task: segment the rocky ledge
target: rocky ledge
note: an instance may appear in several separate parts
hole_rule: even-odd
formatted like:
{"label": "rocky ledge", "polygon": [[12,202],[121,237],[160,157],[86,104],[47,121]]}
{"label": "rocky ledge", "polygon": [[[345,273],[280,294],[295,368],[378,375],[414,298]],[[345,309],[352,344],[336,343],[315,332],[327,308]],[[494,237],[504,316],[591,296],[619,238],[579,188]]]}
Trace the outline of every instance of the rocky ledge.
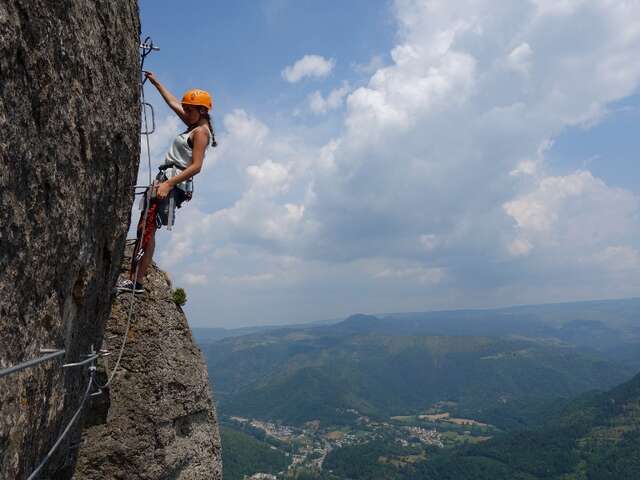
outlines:
{"label": "rocky ledge", "polygon": [[[222,479],[221,449],[216,414],[206,367],[199,349],[195,344],[184,312],[172,299],[172,287],[167,275],[152,264],[145,283],[145,294],[135,296],[133,316],[120,366],[110,387],[103,389],[103,394],[93,399],[85,428],[74,479],[139,479],[152,480],[159,479],[202,480]],[[105,332],[106,347],[113,352],[101,373],[101,381],[105,382],[109,367],[113,368],[126,328],[132,294],[122,293],[116,297]]]}

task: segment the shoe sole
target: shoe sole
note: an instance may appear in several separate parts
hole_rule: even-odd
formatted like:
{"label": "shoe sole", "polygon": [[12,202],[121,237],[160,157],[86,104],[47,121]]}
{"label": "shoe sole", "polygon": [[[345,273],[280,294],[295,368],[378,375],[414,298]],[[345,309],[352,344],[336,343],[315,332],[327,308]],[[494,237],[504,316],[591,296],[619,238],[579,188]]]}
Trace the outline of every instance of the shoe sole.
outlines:
{"label": "shoe sole", "polygon": [[117,287],[115,289],[116,293],[127,293],[142,294],[146,292],[143,290],[132,290],[131,288]]}

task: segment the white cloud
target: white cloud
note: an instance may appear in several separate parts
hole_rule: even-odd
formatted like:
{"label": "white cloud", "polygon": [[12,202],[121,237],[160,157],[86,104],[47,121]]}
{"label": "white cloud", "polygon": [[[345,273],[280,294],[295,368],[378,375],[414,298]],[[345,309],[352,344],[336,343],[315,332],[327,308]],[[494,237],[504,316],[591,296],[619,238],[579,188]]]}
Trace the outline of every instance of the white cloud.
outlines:
{"label": "white cloud", "polygon": [[182,277],[185,284],[189,286],[202,286],[208,284],[208,279],[206,275],[202,274],[185,273]]}
{"label": "white cloud", "polygon": [[290,177],[288,169],[282,164],[276,163],[269,159],[260,165],[252,165],[247,168],[247,173],[250,179],[251,185],[251,192],[257,195],[266,194],[268,196],[286,192]]}
{"label": "white cloud", "polygon": [[515,168],[509,172],[509,175],[514,177],[523,176],[531,176],[537,174],[544,165],[545,155],[553,146],[553,141],[546,139],[544,139],[537,149],[534,157],[525,159],[518,162]]}
{"label": "white cloud", "polygon": [[517,254],[528,253],[534,247],[566,249],[568,256],[573,251],[583,255],[607,242],[632,236],[638,231],[634,217],[640,212],[638,198],[631,193],[622,189],[610,187],[587,171],[578,171],[565,176],[551,176],[542,178],[533,191],[504,204],[504,211],[515,220],[518,235],[511,252]]}
{"label": "white cloud", "polygon": [[353,67],[356,72],[370,75],[383,68],[385,64],[383,57],[380,55],[373,55],[370,59],[366,64],[353,64]]}
{"label": "white cloud", "polygon": [[[378,65],[367,82],[344,93],[312,94],[309,108],[321,113],[346,103],[342,122],[331,124],[330,128],[286,125],[238,109],[226,116],[212,166],[196,182],[197,203],[180,212],[171,243],[173,264],[184,269],[203,255],[212,262],[207,273],[210,284],[232,285],[239,296],[245,284],[270,291],[268,297],[282,300],[287,293],[269,290],[284,285],[300,297],[313,291],[318,305],[339,305],[351,312],[368,302],[372,308],[403,309],[541,301],[595,297],[640,289],[634,278],[640,244],[638,195],[609,184],[588,170],[556,172],[547,159],[553,140],[569,128],[589,126],[600,121],[613,103],[632,94],[640,84],[640,63],[636,62],[640,33],[634,18],[640,18],[640,5],[635,2],[585,1],[505,1],[498,10],[490,0],[437,1],[395,0],[392,11],[398,23],[397,42],[386,65]],[[331,73],[334,62],[319,58],[290,66],[282,73],[290,82]]]}
{"label": "white cloud", "polygon": [[318,55],[305,55],[293,64],[284,68],[281,73],[283,78],[290,83],[296,83],[306,77],[325,78],[330,74],[335,66],[335,60],[331,58],[327,59]]}
{"label": "white cloud", "polygon": [[317,164],[321,171],[330,172],[335,169],[335,152],[340,148],[340,143],[338,140],[332,139],[323,146],[319,151]]}
{"label": "white cloud", "polygon": [[419,241],[422,246],[426,251],[430,251],[435,249],[441,243],[437,235],[431,234],[424,234],[419,236]]}
{"label": "white cloud", "polygon": [[470,56],[461,52],[451,52],[438,58],[432,58],[431,51],[409,44],[404,44],[395,48],[391,55],[396,64],[377,71],[371,79],[368,86],[356,89],[347,99],[349,110],[346,121],[352,136],[361,131],[370,134],[381,133],[388,129],[404,131],[415,128],[417,120],[423,116],[434,115],[442,109],[462,102],[472,91],[475,75],[475,60]]}
{"label": "white cloud", "polygon": [[312,112],[316,114],[324,114],[331,110],[335,110],[341,107],[348,92],[349,92],[349,88],[347,84],[343,84],[343,86],[332,90],[326,98],[321,95],[320,91],[315,91],[309,95],[309,106]]}
{"label": "white cloud", "polygon": [[580,7],[586,3],[586,0],[532,0],[532,2],[537,8],[538,15],[556,15],[556,16],[573,14]]}
{"label": "white cloud", "polygon": [[533,51],[528,43],[524,42],[512,50],[508,55],[507,64],[511,69],[524,75],[528,75],[531,68]]}
{"label": "white cloud", "polygon": [[417,281],[424,284],[436,284],[442,281],[445,275],[445,271],[441,268],[429,268],[421,266],[414,267],[392,269],[386,269],[379,271],[374,274],[374,278],[381,279],[408,279]]}
{"label": "white cloud", "polygon": [[594,261],[598,262],[607,269],[617,271],[631,270],[636,271],[640,268],[640,251],[632,246],[626,245],[616,245],[607,247],[593,256]]}
{"label": "white cloud", "polygon": [[227,276],[223,277],[224,282],[231,284],[243,284],[247,285],[256,284],[263,284],[264,282],[268,282],[274,278],[274,275],[270,273],[260,273],[262,274],[247,275]]}
{"label": "white cloud", "polygon": [[510,244],[508,248],[510,255],[516,256],[527,255],[531,251],[532,247],[531,243],[527,240],[523,238],[515,238]]}
{"label": "white cloud", "polygon": [[252,144],[259,145],[263,144],[269,132],[268,127],[255,118],[248,115],[244,110],[236,109],[224,117],[224,126],[227,134],[233,138],[243,142],[251,142]]}

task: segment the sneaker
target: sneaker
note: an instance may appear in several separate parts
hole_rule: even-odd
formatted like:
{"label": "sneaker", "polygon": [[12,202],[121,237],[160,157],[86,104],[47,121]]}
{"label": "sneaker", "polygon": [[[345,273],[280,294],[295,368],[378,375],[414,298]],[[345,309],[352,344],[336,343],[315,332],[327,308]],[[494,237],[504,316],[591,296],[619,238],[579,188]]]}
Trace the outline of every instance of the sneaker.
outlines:
{"label": "sneaker", "polygon": [[116,290],[119,292],[130,292],[135,294],[139,294],[144,293],[144,289],[143,284],[136,282],[126,279],[116,286]]}

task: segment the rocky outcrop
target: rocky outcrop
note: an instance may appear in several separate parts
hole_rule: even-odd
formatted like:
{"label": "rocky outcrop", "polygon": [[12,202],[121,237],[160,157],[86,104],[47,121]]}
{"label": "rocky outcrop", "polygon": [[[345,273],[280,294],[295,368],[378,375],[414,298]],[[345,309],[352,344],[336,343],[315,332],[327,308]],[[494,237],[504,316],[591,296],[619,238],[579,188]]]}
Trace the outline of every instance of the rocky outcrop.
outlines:
{"label": "rocky outcrop", "polygon": [[[110,292],[116,278],[125,238],[139,156],[139,24],[136,0],[1,0],[0,5],[0,369],[39,356],[41,348],[67,349],[63,361],[75,361],[101,342],[103,326],[110,311]],[[60,361],[53,361],[0,380],[0,479],[26,479],[38,462],[43,458],[75,411],[88,379],[87,368],[60,369]],[[72,470],[76,454],[68,447],[79,440],[79,425],[75,426],[39,478],[67,478]]]}
{"label": "rocky outcrop", "polygon": [[[122,293],[116,298],[105,333],[109,350],[113,352],[108,365],[113,368],[123,336],[128,335],[120,367],[110,387],[103,390],[103,395],[92,400],[91,417],[85,430],[75,476],[75,480],[140,479],[218,480],[222,478],[220,441],[214,406],[205,363],[194,341],[182,309],[173,302],[171,286],[167,275],[152,265],[147,275],[145,285],[146,293],[135,297],[133,305],[133,321],[127,334],[126,329],[132,297],[131,293]],[[106,381],[107,368],[100,381]]]}

